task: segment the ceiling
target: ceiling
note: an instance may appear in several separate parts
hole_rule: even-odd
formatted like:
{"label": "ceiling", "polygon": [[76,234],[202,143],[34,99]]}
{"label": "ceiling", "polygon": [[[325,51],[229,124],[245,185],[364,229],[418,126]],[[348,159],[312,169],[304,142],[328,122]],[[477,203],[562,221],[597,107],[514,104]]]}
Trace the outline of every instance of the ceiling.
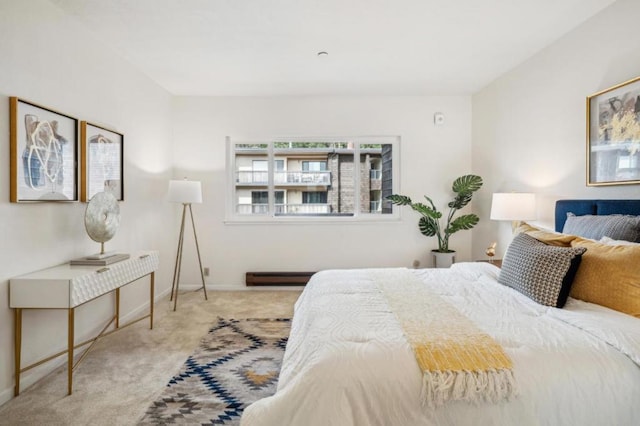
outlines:
{"label": "ceiling", "polygon": [[[474,93],[606,7],[616,0],[49,0],[74,17],[101,41],[171,93],[177,95],[263,96],[350,95],[443,95]],[[317,56],[319,51],[326,51],[329,55]]]}

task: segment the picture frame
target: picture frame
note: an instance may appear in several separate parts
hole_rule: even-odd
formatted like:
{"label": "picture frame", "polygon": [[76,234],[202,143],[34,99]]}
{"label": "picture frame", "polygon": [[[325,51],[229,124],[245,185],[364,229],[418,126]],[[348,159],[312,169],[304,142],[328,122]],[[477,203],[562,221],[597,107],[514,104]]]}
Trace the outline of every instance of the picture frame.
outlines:
{"label": "picture frame", "polygon": [[124,134],[82,120],[80,124],[81,154],[81,202],[88,202],[96,193],[104,191],[111,191],[119,202],[124,200],[124,175],[123,158]]}
{"label": "picture frame", "polygon": [[10,202],[63,201],[78,201],[77,163],[78,155],[78,119],[17,97],[10,97]]}
{"label": "picture frame", "polygon": [[586,154],[587,170],[587,186],[640,184],[640,76],[587,97],[587,150]]}

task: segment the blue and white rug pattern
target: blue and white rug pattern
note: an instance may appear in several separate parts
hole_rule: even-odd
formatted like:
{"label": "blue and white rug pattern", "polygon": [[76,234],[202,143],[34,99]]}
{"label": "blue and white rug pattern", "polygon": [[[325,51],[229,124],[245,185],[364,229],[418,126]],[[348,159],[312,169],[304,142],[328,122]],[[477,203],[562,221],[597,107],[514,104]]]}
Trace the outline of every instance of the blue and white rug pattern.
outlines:
{"label": "blue and white rug pattern", "polygon": [[165,390],[149,408],[139,424],[142,425],[175,424],[226,425],[238,425],[244,408],[255,401],[274,394],[290,328],[290,319],[243,319],[239,320],[218,318],[218,323],[212,327],[200,344],[198,348],[186,361],[178,374],[170,380]]}

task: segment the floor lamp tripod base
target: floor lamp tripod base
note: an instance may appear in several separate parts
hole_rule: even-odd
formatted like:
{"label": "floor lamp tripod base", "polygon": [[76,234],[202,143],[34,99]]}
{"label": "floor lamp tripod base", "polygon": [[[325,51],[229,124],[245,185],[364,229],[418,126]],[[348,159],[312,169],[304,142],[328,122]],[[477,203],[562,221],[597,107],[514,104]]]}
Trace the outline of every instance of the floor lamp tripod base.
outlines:
{"label": "floor lamp tripod base", "polygon": [[173,311],[176,311],[180,278],[182,258],[184,238],[186,214],[188,208],[191,219],[199,266],[205,300],[208,300],[207,292],[205,282],[204,275],[199,248],[195,226],[191,207],[191,203],[183,203],[183,208],[180,232],[178,243],[176,260],[175,264],[170,301],[173,300],[174,304]]}

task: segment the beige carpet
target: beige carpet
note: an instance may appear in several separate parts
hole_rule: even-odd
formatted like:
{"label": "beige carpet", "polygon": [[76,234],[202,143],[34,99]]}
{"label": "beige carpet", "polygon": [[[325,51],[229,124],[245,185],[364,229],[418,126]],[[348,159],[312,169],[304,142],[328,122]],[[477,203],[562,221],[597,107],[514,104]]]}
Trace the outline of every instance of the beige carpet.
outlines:
{"label": "beige carpet", "polygon": [[66,368],[62,367],[23,392],[17,397],[0,407],[0,425],[134,425],[143,415],[150,403],[160,395],[168,381],[178,370],[219,316],[227,318],[267,318],[292,317],[293,305],[299,295],[299,291],[269,291],[209,292],[209,301],[205,301],[201,292],[181,293],[177,312],[172,311],[167,297],[156,304],[156,317],[153,330],[148,330],[148,321],[142,321],[100,340],[88,356],[74,372],[74,394],[66,396]]}

